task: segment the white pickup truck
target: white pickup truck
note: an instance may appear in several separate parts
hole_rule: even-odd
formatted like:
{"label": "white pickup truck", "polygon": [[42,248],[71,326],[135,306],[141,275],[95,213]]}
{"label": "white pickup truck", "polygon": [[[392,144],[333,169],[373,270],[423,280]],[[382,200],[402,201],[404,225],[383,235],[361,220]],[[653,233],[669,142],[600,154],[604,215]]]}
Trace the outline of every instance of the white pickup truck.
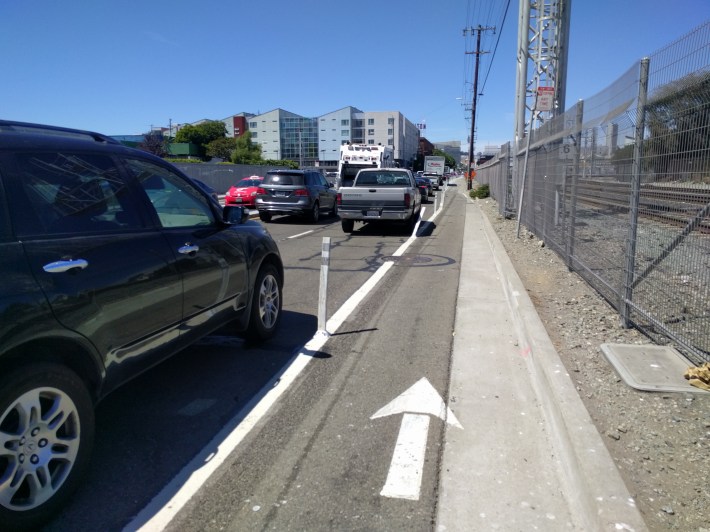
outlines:
{"label": "white pickup truck", "polygon": [[415,225],[421,211],[421,196],[414,177],[409,170],[397,168],[361,169],[356,176],[352,186],[339,188],[337,196],[338,209],[343,231],[350,234],[353,230],[355,222],[386,221],[403,223],[411,230]]}

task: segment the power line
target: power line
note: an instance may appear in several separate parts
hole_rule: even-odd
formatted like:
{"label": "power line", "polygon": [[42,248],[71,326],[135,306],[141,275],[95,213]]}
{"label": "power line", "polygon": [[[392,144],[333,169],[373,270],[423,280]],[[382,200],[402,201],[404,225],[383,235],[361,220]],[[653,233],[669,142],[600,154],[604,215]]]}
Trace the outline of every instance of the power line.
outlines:
{"label": "power line", "polygon": [[508,0],[506,6],[502,21],[494,49],[491,57],[491,61],[488,68],[487,72],[482,85],[481,92],[484,92],[487,80],[491,70],[501,36],[502,36],[504,26],[507,16],[508,11],[510,4],[510,0]]}

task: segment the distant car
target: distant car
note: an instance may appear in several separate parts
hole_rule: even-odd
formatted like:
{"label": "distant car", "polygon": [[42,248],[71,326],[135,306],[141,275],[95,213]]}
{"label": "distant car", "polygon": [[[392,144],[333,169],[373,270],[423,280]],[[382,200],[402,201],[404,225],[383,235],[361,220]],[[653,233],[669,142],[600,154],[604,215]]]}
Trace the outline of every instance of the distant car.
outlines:
{"label": "distant car", "polygon": [[243,205],[247,207],[255,208],[255,200],[264,177],[255,175],[242,179],[228,190],[225,196],[225,205]]}
{"label": "distant car", "polygon": [[35,530],[60,509],[87,471],[95,428],[94,405],[115,388],[222,326],[256,341],[274,336],[282,315],[283,266],[277,244],[259,222],[249,221],[243,206],[218,206],[198,184],[162,159],[98,133],[0,120],[0,278],[0,446],[0,530]]}
{"label": "distant car", "polygon": [[332,216],[336,216],[338,208],[335,191],[332,184],[328,183],[323,175],[316,171],[292,170],[270,170],[264,177],[255,202],[261,220],[268,223],[274,214],[293,215],[305,216],[309,221],[316,223],[320,219],[321,211],[325,211]]}
{"label": "distant car", "polygon": [[439,174],[433,173],[429,173],[425,172],[422,176],[423,177],[430,180],[433,188],[435,190],[439,190],[440,187],[442,183],[441,182],[441,177]]}
{"label": "distant car", "polygon": [[428,203],[428,197],[433,194],[431,182],[427,179],[419,177],[416,177],[417,188],[419,188],[421,193],[422,199],[422,203]]}

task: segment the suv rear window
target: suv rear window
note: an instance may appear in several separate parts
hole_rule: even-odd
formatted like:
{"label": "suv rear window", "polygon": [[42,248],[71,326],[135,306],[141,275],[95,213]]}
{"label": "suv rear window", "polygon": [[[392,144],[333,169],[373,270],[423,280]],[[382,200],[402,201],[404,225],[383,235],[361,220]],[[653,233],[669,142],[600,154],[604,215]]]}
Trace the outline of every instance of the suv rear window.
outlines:
{"label": "suv rear window", "polygon": [[304,174],[300,174],[278,173],[271,174],[267,173],[264,178],[262,184],[267,185],[291,185],[304,186]]}

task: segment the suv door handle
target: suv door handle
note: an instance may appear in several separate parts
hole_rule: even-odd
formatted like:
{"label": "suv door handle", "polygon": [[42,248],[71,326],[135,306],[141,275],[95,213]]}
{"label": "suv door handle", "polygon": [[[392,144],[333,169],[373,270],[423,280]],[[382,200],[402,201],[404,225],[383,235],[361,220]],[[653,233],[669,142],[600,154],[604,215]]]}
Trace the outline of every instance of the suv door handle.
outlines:
{"label": "suv door handle", "polygon": [[61,273],[69,271],[69,270],[78,269],[82,270],[88,267],[88,261],[81,259],[75,259],[73,260],[64,260],[52,262],[47,264],[43,266],[43,271],[50,273]]}
{"label": "suv door handle", "polygon": [[179,248],[178,247],[178,252],[182,254],[192,255],[196,254],[199,250],[199,246],[188,243],[187,243]]}

